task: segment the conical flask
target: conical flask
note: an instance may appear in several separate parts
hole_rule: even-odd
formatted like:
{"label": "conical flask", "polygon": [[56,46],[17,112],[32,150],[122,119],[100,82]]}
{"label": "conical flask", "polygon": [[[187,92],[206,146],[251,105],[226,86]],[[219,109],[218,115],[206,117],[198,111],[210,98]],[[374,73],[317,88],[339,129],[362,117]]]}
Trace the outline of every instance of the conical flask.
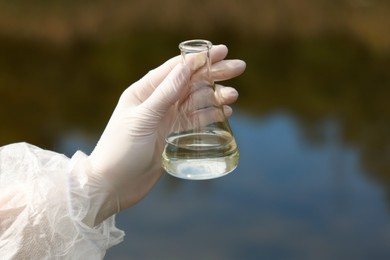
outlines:
{"label": "conical flask", "polygon": [[236,142],[227,119],[224,113],[222,105],[218,101],[215,91],[215,86],[210,73],[210,68],[211,64],[209,52],[212,46],[211,42],[204,40],[191,40],[180,43],[179,47],[181,51],[183,62],[194,68],[195,65],[196,70],[191,78],[188,92],[177,104],[178,113],[171,130],[169,134],[166,138],[166,144],[162,156],[162,164],[167,173],[179,178],[197,180],[211,179],[223,176],[234,170],[237,166],[239,159],[239,153]]}

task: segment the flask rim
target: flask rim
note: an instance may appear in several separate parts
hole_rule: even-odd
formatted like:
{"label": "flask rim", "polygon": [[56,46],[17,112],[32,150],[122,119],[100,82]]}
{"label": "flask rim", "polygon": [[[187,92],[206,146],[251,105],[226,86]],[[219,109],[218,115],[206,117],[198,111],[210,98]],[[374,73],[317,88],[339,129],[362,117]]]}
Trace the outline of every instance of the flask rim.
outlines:
{"label": "flask rim", "polygon": [[194,40],[190,40],[184,41],[179,44],[179,49],[183,52],[196,53],[208,51],[212,48],[212,44],[210,41],[201,39],[196,39]]}

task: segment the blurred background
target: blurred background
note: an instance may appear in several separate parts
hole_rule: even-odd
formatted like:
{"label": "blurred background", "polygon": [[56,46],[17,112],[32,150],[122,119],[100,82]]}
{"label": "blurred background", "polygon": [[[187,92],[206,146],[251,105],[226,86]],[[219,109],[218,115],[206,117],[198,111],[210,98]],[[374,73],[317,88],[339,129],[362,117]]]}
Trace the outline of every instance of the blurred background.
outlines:
{"label": "blurred background", "polygon": [[174,0],[110,1],[106,0],[88,1],[58,0],[54,1],[0,0],[0,145],[23,141],[71,156],[78,148],[88,153],[93,149],[122,91],[150,70],[179,52],[177,45],[186,39],[205,38],[216,44],[223,43],[229,47],[229,58],[240,58],[247,62],[247,71],[239,78],[223,83],[237,88],[240,95],[230,122],[241,152],[239,168],[225,177],[208,181],[184,181],[165,175],[147,197],[134,207],[117,216],[117,225],[126,232],[125,241],[109,250],[106,259],[390,259],[390,5],[389,0],[216,0],[202,1]]}

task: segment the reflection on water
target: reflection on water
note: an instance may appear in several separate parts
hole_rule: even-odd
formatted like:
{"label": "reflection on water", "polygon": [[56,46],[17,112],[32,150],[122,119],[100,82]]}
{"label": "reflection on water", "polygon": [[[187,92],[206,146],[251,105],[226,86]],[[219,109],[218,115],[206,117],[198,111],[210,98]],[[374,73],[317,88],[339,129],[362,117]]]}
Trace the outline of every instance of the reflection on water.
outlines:
{"label": "reflection on water", "polygon": [[[321,34],[311,37],[298,37],[290,35],[234,35],[222,30],[205,36],[213,41],[226,43],[230,48],[229,58],[240,57],[248,63],[248,69],[243,76],[227,83],[238,88],[240,94],[231,123],[240,149],[241,159],[238,169],[224,178],[199,182],[181,181],[165,175],[149,196],[142,202],[118,216],[118,225],[128,233],[125,242],[109,251],[108,259],[249,259],[390,259],[390,218],[389,214],[390,174],[390,72],[390,53],[372,48],[353,37],[342,34]],[[78,149],[91,151],[124,88],[170,56],[177,54],[177,43],[194,35],[179,32],[171,33],[146,32],[96,40],[81,37],[65,45],[48,44],[0,35],[0,145],[24,140],[45,148],[52,149],[71,155]]]}
{"label": "reflection on water", "polygon": [[124,259],[129,256],[138,259],[387,259],[390,255],[390,222],[382,187],[369,181],[359,165],[360,154],[356,148],[345,146],[338,137],[337,127],[331,126],[326,129],[326,140],[319,146],[308,144],[296,120],[284,114],[277,114],[266,117],[249,117],[237,112],[231,121],[239,144],[241,148],[242,162],[236,171],[220,179],[203,182],[180,181],[167,175],[144,201],[117,217],[118,225],[128,232],[125,242],[111,250],[108,255],[107,259]]}

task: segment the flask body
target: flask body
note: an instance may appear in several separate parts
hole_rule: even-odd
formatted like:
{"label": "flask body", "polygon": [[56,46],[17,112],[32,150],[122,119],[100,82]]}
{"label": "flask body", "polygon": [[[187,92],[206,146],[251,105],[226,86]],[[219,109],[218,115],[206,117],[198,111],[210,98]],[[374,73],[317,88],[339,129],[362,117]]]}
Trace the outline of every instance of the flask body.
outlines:
{"label": "flask body", "polygon": [[224,114],[222,105],[219,103],[215,93],[215,86],[210,74],[210,60],[209,51],[213,45],[208,41],[202,40],[193,40],[184,42],[179,45],[184,63],[191,65],[196,65],[196,71],[191,78],[188,89],[188,93],[176,104],[178,113],[171,130],[169,134],[166,138],[166,144],[162,156],[162,164],[164,169],[170,174],[179,178],[197,180],[211,179],[223,176],[231,172],[237,167],[239,160],[239,153],[237,145],[228,121]]}

